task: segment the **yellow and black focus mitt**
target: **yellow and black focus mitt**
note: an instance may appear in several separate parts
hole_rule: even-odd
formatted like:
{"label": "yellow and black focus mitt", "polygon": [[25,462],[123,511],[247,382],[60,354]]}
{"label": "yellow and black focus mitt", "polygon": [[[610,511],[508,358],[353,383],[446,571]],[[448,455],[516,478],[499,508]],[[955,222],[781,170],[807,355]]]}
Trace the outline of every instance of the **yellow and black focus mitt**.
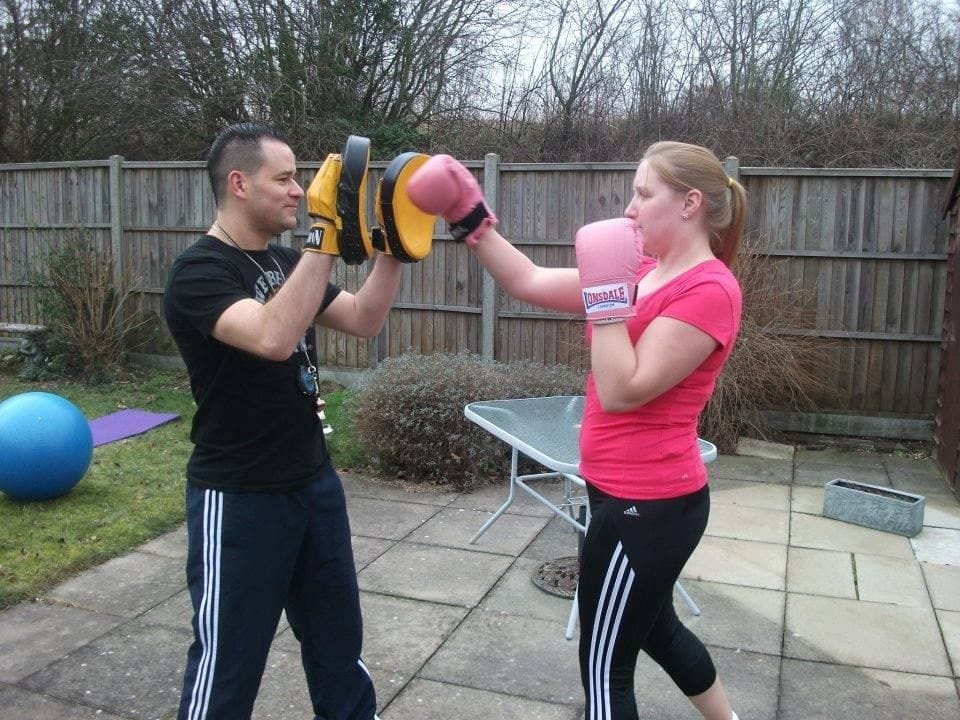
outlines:
{"label": "yellow and black focus mitt", "polygon": [[315,221],[312,225],[303,249],[307,251],[339,255],[339,234],[342,223],[337,213],[336,204],[337,188],[341,170],[341,155],[332,153],[327,155],[326,159],[312,180],[307,192],[307,203],[308,213]]}
{"label": "yellow and black focus mitt", "polygon": [[406,188],[411,175],[429,159],[428,155],[408,151],[396,157],[389,163],[377,187],[375,212],[380,228],[374,231],[373,242],[377,249],[407,263],[421,261],[431,250],[436,217],[417,208],[410,200]]}
{"label": "yellow and black focus mitt", "polygon": [[329,154],[320,169],[313,179],[307,191],[308,212],[316,221],[311,228],[304,246],[304,251],[321,252],[340,256],[345,263],[352,265],[360,264],[372,254],[373,248],[366,217],[366,185],[370,142],[368,138],[352,135],[347,138],[342,154]]}

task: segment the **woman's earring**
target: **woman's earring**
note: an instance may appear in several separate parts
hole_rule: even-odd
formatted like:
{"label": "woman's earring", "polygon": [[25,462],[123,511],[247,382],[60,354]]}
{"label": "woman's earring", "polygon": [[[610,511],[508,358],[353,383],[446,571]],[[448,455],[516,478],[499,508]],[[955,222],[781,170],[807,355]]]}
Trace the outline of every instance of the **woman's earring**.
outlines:
{"label": "woman's earring", "polygon": [[688,213],[684,212],[681,216],[681,220],[683,221],[687,221],[690,219],[690,215]]}

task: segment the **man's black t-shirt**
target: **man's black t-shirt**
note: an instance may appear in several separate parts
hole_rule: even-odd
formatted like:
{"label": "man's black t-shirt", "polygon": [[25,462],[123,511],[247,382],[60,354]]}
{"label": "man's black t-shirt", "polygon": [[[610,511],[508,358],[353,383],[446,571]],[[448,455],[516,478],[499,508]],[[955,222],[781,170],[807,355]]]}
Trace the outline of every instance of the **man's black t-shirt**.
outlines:
{"label": "man's black t-shirt", "polygon": [[[195,446],[187,467],[187,479],[196,485],[224,490],[285,490],[301,487],[313,479],[329,459],[314,398],[303,395],[300,372],[307,362],[305,351],[316,366],[315,333],[311,327],[299,349],[284,361],[270,361],[217,341],[210,334],[223,310],[244,297],[266,302],[292,271],[300,255],[293,249],[273,245],[264,251],[242,251],[206,234],[176,258],[165,287],[164,308],[165,320],[186,364],[197,408],[190,437]],[[320,311],[324,310],[341,290],[329,283]]]}

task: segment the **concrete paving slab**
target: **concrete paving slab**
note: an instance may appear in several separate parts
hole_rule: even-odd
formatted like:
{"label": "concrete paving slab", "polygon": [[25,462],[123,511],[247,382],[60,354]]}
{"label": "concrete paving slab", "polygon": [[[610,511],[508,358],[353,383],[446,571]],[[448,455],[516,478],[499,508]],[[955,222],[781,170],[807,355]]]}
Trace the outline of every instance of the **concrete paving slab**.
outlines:
{"label": "concrete paving slab", "polygon": [[[698,618],[676,597],[677,614],[707,643],[740,717],[746,720],[794,720],[812,718],[957,718],[960,658],[960,501],[938,493],[929,493],[924,531],[913,539],[822,518],[823,485],[787,485],[793,467],[772,468],[721,459],[709,467],[714,515],[710,533],[756,533],[777,543],[708,534],[684,571],[684,586],[704,612]],[[475,499],[460,493],[410,492],[359,476],[347,489],[354,519],[354,552],[360,576],[367,635],[364,656],[375,677],[383,720],[474,717],[542,717],[552,720],[583,718],[576,641],[563,639],[571,601],[545,594],[529,580],[542,561],[576,554],[578,533],[523,494],[504,521],[543,527],[527,545],[515,539],[489,545],[488,552],[469,546],[456,547],[459,519],[492,511],[507,495],[506,481],[482,489]],[[17,720],[172,719],[179,696],[179,677],[191,637],[183,563],[186,533],[182,527],[140,548],[142,557],[171,564],[170,574],[156,573],[159,583],[176,582],[175,593],[148,603],[133,622],[63,604],[52,606],[88,619],[111,618],[99,636],[77,620],[0,616],[0,720],[11,707]],[[282,619],[253,718],[301,720],[311,714],[295,639]],[[644,718],[695,717],[695,712],[658,667],[638,667],[638,697]],[[72,647],[33,666],[13,669],[3,643],[43,648],[51,631],[94,633],[71,639]],[[877,453],[812,454],[805,450],[797,465],[829,465],[839,457],[849,460],[850,473],[876,470]],[[928,464],[883,459],[884,471],[935,483]],[[103,574],[72,592],[104,604],[116,602],[104,592],[115,584]],[[790,508],[790,532],[784,540],[764,513],[782,514]],[[806,669],[799,688],[780,669],[785,667]],[[139,581],[140,568],[133,562],[128,575]],[[874,706],[862,700],[884,694]],[[773,480],[756,482],[766,471]]]}
{"label": "concrete paving slab", "polygon": [[925,526],[955,529],[960,529],[960,502],[951,497],[945,498],[938,496],[927,496],[925,504],[923,521]]}
{"label": "concrete paving slab", "polygon": [[794,460],[797,465],[841,465],[856,468],[884,468],[884,454],[869,451],[826,446],[818,449],[804,448],[797,448]]}
{"label": "concrete paving slab", "polygon": [[444,489],[433,485],[393,482],[388,479],[373,478],[359,473],[342,471],[339,472],[347,499],[361,497],[440,506],[444,506],[463,493],[450,489]]}
{"label": "concrete paving slab", "polygon": [[186,525],[184,524],[178,528],[159,537],[145,544],[138,549],[142,552],[160,555],[185,561],[187,554],[187,545],[188,539]]}
{"label": "concrete paving slab", "polygon": [[931,599],[934,608],[955,611],[960,611],[960,566],[944,565],[924,562],[920,564]]}
{"label": "concrete paving slab", "polygon": [[531,542],[547,523],[549,518],[542,516],[519,515],[506,513],[498,518],[472,546],[469,541],[489,517],[490,513],[460,508],[447,508],[440,511],[408,536],[407,541],[517,556]]}
{"label": "concrete paving slab", "polygon": [[360,588],[367,591],[422,600],[473,607],[477,605],[513,562],[513,558],[489,553],[410,543],[398,543],[358,574]]}
{"label": "concrete paving slab", "polygon": [[351,539],[355,566],[358,572],[367,566],[394,545],[396,541],[379,538],[373,538],[355,535]]}
{"label": "concrete paving slab", "polygon": [[904,474],[931,477],[943,479],[943,472],[934,457],[928,455],[924,457],[917,457],[911,454],[895,453],[885,453],[880,455],[884,464],[890,471]]}
{"label": "concrete paving slab", "polygon": [[936,528],[924,527],[919,534],[909,539],[918,560],[924,562],[955,566],[960,566],[960,530],[945,528]]}
{"label": "concrete paving slab", "polygon": [[954,683],[947,678],[817,662],[808,662],[784,658],[782,667],[780,713],[778,720],[836,720],[840,718],[869,718],[873,720],[902,720],[917,718],[928,720],[954,720],[960,716],[960,703]]}
{"label": "concrete paving slab", "polygon": [[139,618],[147,623],[164,626],[179,632],[192,632],[191,625],[193,613],[192,603],[187,589],[183,589],[172,597],[152,608]]}
{"label": "concrete paving slab", "polygon": [[885,469],[882,465],[872,466],[862,466],[842,464],[814,463],[800,464],[798,461],[794,477],[794,483],[798,485],[816,485],[823,486],[828,482],[838,478],[886,487],[892,486]]}
{"label": "concrete paving slab", "polygon": [[[770,655],[738,651],[721,648],[708,647],[717,669],[718,674],[740,718],[748,718],[752,720],[777,720],[780,670],[781,659],[779,655]],[[696,717],[696,713],[688,712],[689,717]]]}
{"label": "concrete paving slab", "polygon": [[73,652],[87,643],[115,628],[123,621],[120,617],[96,613],[81,609],[42,602],[24,602],[13,607],[0,614],[0,682],[14,683]]}
{"label": "concrete paving slab", "polygon": [[289,651],[282,649],[275,643],[269,654],[262,680],[255,704],[252,720],[299,720],[313,716],[309,693],[298,650]]}
{"label": "concrete paving slab", "polygon": [[786,545],[705,536],[681,573],[681,578],[685,578],[776,590],[784,590],[786,569]]}
{"label": "concrete paving slab", "polygon": [[788,593],[784,642],[784,657],[941,676],[951,675],[936,618],[932,609],[908,607],[836,598],[826,598]]}
{"label": "concrete paving slab", "polygon": [[641,655],[638,659],[634,682],[639,718],[692,718],[698,716],[691,704],[666,673],[646,655]]}
{"label": "concrete paving slab", "polygon": [[521,616],[474,610],[421,671],[420,676],[426,679],[565,705],[582,705],[582,697],[576,645],[563,639],[563,625]]}
{"label": "concrete paving slab", "polygon": [[791,495],[790,507],[791,511],[817,515],[821,515],[822,513],[825,490],[823,486],[798,486],[790,487],[790,497]]}
{"label": "concrete paving slab", "polygon": [[104,712],[100,709],[64,702],[12,686],[0,686],[0,720],[125,720],[119,716]]}
{"label": "concrete paving slab", "polygon": [[854,558],[859,598],[864,601],[895,604],[916,607],[930,607],[930,598],[919,565],[913,560],[904,560],[882,556],[855,553]]}
{"label": "concrete paving slab", "polygon": [[[754,720],[777,720],[777,695],[780,657],[708,647],[719,675],[734,708],[740,718]],[[700,717],[692,705],[663,670],[646,656],[640,656],[635,677],[635,686],[640,717],[655,719]]]}
{"label": "concrete paving slab", "polygon": [[949,659],[953,668],[954,677],[960,679],[960,612],[949,611],[945,610],[937,610],[936,612],[943,636]]}
{"label": "concrete paving slab", "polygon": [[773,483],[788,484],[793,480],[794,472],[794,462],[787,460],[778,460],[731,455],[720,455],[715,461],[706,466],[711,482],[716,478]]}
{"label": "concrete paving slab", "polygon": [[748,507],[737,505],[711,504],[708,526],[705,531],[706,535],[782,544],[788,544],[790,511]]}
{"label": "concrete paving slab", "polygon": [[945,610],[937,610],[936,613],[943,636],[949,659],[953,668],[954,676],[960,679],[960,612],[949,611]]}
{"label": "concrete paving slab", "polygon": [[439,511],[440,507],[434,505],[361,497],[348,500],[348,511],[352,533],[356,535],[391,540],[398,540],[402,539]]}
{"label": "concrete paving slab", "polygon": [[925,495],[929,497],[940,497],[944,499],[952,499],[960,504],[952,493],[946,482],[943,472],[932,457],[918,459],[907,456],[889,454],[883,456],[883,462],[891,481],[892,486],[897,489]]}
{"label": "concrete paving slab", "polygon": [[737,442],[736,449],[736,455],[782,460],[792,461],[795,454],[795,446],[787,444],[767,441],[752,438],[740,437]]}
{"label": "concrete paving slab", "polygon": [[910,478],[904,479],[896,476],[891,478],[891,485],[896,489],[921,495],[929,500],[936,499],[946,502],[960,503],[942,478]]}
{"label": "concrete paving slab", "polygon": [[580,532],[571,525],[558,517],[553,517],[535,539],[526,548],[521,554],[521,557],[542,561],[578,554],[578,540],[581,536]]}
{"label": "concrete paving slab", "polygon": [[[509,498],[509,478],[507,474],[502,483],[493,483],[461,495],[452,500],[448,506],[491,513],[495,511]],[[524,491],[517,488],[513,504],[508,508],[507,513],[548,517],[552,515],[552,510]],[[532,487],[546,498],[560,502],[563,497],[563,483],[559,480],[547,479],[530,483]]]}
{"label": "concrete paving slab", "polygon": [[675,605],[679,618],[707,645],[723,647],[737,651],[745,651],[775,655],[779,654],[782,642],[785,596],[783,592],[718,583],[689,581],[684,583],[684,587],[701,609],[701,616],[693,616],[682,602],[675,596]]}
{"label": "concrete paving slab", "polygon": [[[275,635],[275,641],[276,643],[276,638],[286,632],[289,628],[289,622],[286,616],[285,611],[283,611],[280,618]],[[292,633],[289,634],[292,636]]]}
{"label": "concrete paving slab", "polygon": [[278,625],[278,631],[275,635],[271,648],[276,648],[277,650],[297,654],[300,652],[300,644],[290,627],[288,622],[284,622],[281,630]]}
{"label": "concrete paving slab", "polygon": [[763,483],[750,481],[743,481],[724,478],[710,479],[710,490],[711,506],[720,505],[735,505],[747,507],[785,511],[790,510],[790,488],[780,484]]}
{"label": "concrete paving slab", "polygon": [[533,583],[532,576],[543,561],[531,559],[520,558],[512,566],[480,604],[480,608],[487,611],[514,614],[557,623],[565,627],[572,605],[572,600],[545,592]]}
{"label": "concrete paving slab", "polygon": [[793,593],[856,599],[857,595],[853,558],[853,554],[848,552],[792,547],[788,549],[786,590]]}
{"label": "concrete paving slab", "polygon": [[149,719],[162,717],[177,707],[181,690],[184,659],[191,637],[160,626],[133,621],[116,629],[22,681],[22,687],[67,701],[93,706],[124,717]]}
{"label": "concrete paving slab", "polygon": [[183,560],[140,552],[134,552],[111,560],[65,582],[50,592],[49,597],[60,602],[83,608],[129,618],[133,618],[169,598],[181,590],[185,582]]}
{"label": "concrete paving slab", "polygon": [[361,593],[364,622],[363,659],[374,679],[380,708],[386,706],[411,680],[463,620],[468,611],[464,608],[367,593]]}
{"label": "concrete paving slab", "polygon": [[820,516],[814,516],[801,513],[791,513],[790,542],[792,546],[848,552],[882,555],[909,560],[915,556],[909,540],[902,536]]}
{"label": "concrete paving slab", "polygon": [[576,720],[580,715],[579,709],[568,705],[560,705],[487,691],[427,680],[415,679],[381,715],[382,720],[489,720],[494,717],[500,720]]}

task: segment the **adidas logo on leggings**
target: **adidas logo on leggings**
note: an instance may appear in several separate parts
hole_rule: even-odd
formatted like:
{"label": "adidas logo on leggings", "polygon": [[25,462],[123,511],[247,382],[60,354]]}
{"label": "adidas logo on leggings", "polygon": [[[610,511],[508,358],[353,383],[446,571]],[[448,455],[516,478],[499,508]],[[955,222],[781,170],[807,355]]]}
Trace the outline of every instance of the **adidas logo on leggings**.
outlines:
{"label": "adidas logo on leggings", "polygon": [[639,515],[638,511],[635,505],[633,505],[626,509],[623,514],[627,516],[635,516],[635,517]]}

